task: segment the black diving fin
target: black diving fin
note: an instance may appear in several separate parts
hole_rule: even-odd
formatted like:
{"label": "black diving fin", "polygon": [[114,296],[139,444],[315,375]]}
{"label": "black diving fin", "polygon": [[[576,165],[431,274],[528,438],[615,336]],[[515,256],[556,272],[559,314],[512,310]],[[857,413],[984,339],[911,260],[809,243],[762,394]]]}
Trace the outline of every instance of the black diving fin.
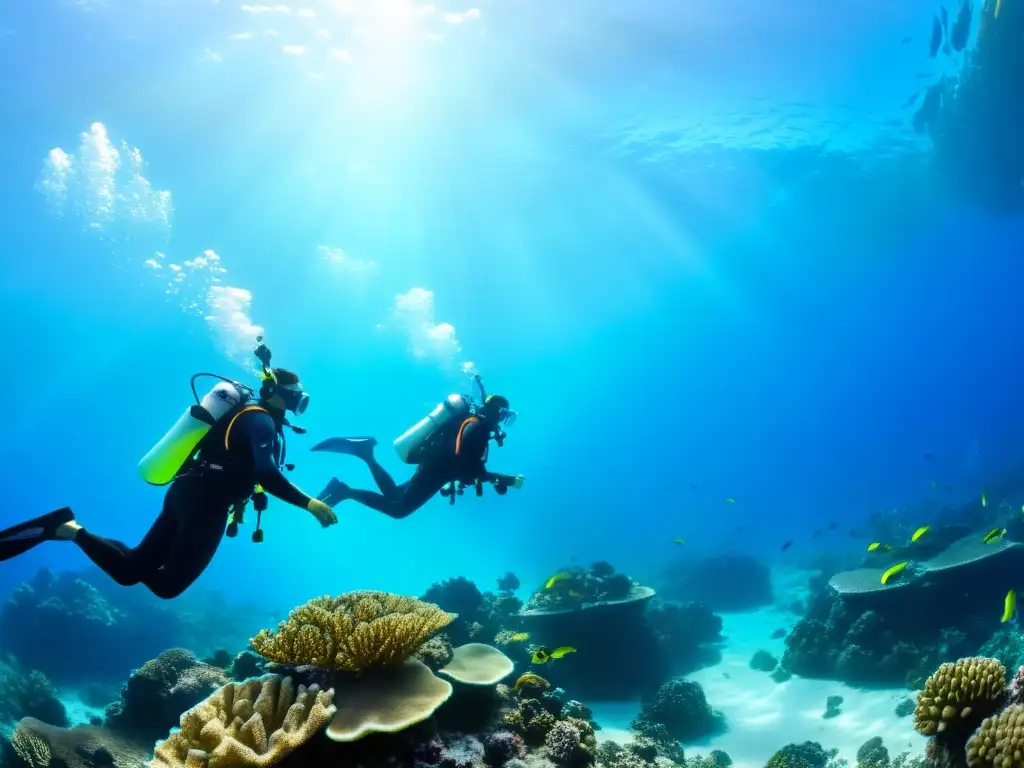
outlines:
{"label": "black diving fin", "polygon": [[312,447],[311,451],[320,451],[351,455],[362,458],[370,456],[377,443],[376,437],[334,437],[323,441]]}
{"label": "black diving fin", "polygon": [[64,524],[74,520],[74,514],[70,507],[64,507],[47,514],[0,531],[0,561],[6,561],[26,552],[42,542],[53,540],[56,535],[56,531]]}

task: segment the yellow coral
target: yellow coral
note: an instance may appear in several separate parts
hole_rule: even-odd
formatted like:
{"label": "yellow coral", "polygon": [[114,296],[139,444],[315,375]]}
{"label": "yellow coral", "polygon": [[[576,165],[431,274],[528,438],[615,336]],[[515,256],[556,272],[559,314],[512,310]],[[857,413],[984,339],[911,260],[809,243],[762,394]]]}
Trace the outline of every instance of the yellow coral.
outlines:
{"label": "yellow coral", "polygon": [[15,754],[30,768],[45,768],[51,764],[51,751],[49,745],[42,739],[30,733],[19,724],[16,728],[11,738],[11,746]]}
{"label": "yellow coral", "polygon": [[323,692],[315,685],[294,687],[291,678],[274,675],[266,676],[224,686],[204,701],[181,716],[180,730],[172,733],[167,740],[157,743],[152,760],[146,764],[150,768],[240,768],[244,766],[265,767],[276,763],[323,728],[335,714],[332,689]]}
{"label": "yellow coral", "polygon": [[990,658],[972,657],[944,664],[926,681],[924,690],[918,695],[915,711],[915,729],[921,734],[932,735],[956,726],[969,718],[977,719],[988,715],[997,710],[1005,695],[1006,670],[998,660]]}
{"label": "yellow coral", "polygon": [[356,591],[334,598],[326,596],[315,599],[293,610],[286,621],[279,625],[276,632],[263,630],[251,640],[252,649],[269,660],[288,665],[311,665],[324,668],[357,671],[400,664],[434,634],[452,622],[457,616],[441,610],[438,606],[412,598],[376,591]]}
{"label": "yellow coral", "polygon": [[1021,755],[1024,751],[1024,706],[1012,705],[994,717],[986,718],[967,744],[967,764],[971,768],[992,766],[996,768],[1009,768],[1022,765]]}

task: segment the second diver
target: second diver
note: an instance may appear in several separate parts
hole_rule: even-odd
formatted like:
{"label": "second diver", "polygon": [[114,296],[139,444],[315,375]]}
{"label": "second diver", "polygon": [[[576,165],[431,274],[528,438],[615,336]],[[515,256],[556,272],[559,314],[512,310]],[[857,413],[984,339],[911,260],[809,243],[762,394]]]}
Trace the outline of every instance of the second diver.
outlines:
{"label": "second diver", "polygon": [[[336,478],[332,479],[317,498],[333,507],[344,500],[352,500],[396,519],[407,517],[440,492],[452,501],[468,486],[475,486],[480,496],[483,483],[492,483],[499,494],[505,494],[509,487],[522,488],[524,477],[490,473],[486,467],[489,445],[493,438],[500,447],[506,436],[503,428],[514,423],[515,413],[509,409],[509,401],[503,395],[484,395],[482,404],[477,406],[469,396],[451,395],[423,419],[394,442],[399,457],[407,463],[417,465],[412,478],[398,485],[376,459],[374,452],[377,440],[371,437],[341,437],[328,439],[313,447],[312,451],[325,451],[355,456],[366,463],[380,492],[352,488]],[[475,380],[483,393],[483,385],[477,376]]]}

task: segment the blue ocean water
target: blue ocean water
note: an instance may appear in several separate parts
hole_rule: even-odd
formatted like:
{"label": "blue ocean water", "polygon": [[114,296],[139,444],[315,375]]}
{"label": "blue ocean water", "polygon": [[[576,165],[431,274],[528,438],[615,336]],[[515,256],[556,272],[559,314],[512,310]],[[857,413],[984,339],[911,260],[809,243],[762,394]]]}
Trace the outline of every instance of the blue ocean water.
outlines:
{"label": "blue ocean water", "polygon": [[[419,595],[432,582],[461,574],[488,588],[509,569],[533,586],[567,563],[606,560],[643,581],[684,557],[730,550],[778,563],[851,547],[847,534],[878,509],[930,504],[938,482],[964,503],[1021,460],[1023,222],[967,206],[934,175],[928,140],[912,132],[906,98],[958,61],[926,54],[934,2],[604,2],[354,3],[313,0],[292,6],[204,0],[9,3],[0,13],[1,308],[7,371],[2,526],[68,504],[89,529],[135,543],[159,510],[163,492],[140,481],[135,464],[190,403],[189,376],[203,370],[255,381],[251,351],[260,328],[280,364],[298,371],[313,400],[289,446],[294,482],[314,495],[332,475],[371,488],[369,473],[353,458],[308,453],[309,445],[331,435],[376,435],[386,468],[406,476],[388,443],[451,392],[469,392],[471,369],[520,414],[504,448],[491,450],[490,468],[527,477],[523,490],[433,503],[401,522],[345,502],[332,529],[277,501],[264,517],[265,543],[228,539],[198,585],[280,612],[312,596],[368,587]],[[88,564],[76,548],[53,543],[0,567],[4,593],[43,566],[62,571]],[[839,524],[822,538],[810,535],[829,520]]]}

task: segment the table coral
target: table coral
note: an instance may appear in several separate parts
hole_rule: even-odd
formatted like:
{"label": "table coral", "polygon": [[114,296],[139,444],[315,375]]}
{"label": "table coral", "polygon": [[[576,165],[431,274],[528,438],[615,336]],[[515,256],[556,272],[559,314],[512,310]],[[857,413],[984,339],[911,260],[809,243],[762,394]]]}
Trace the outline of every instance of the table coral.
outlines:
{"label": "table coral", "polygon": [[293,610],[286,621],[281,623],[275,632],[263,630],[251,640],[252,649],[269,660],[292,666],[306,665],[357,672],[377,667],[399,665],[436,633],[451,623],[457,616],[443,611],[435,605],[411,598],[378,591],[357,591],[333,598],[327,596],[315,599]]}

